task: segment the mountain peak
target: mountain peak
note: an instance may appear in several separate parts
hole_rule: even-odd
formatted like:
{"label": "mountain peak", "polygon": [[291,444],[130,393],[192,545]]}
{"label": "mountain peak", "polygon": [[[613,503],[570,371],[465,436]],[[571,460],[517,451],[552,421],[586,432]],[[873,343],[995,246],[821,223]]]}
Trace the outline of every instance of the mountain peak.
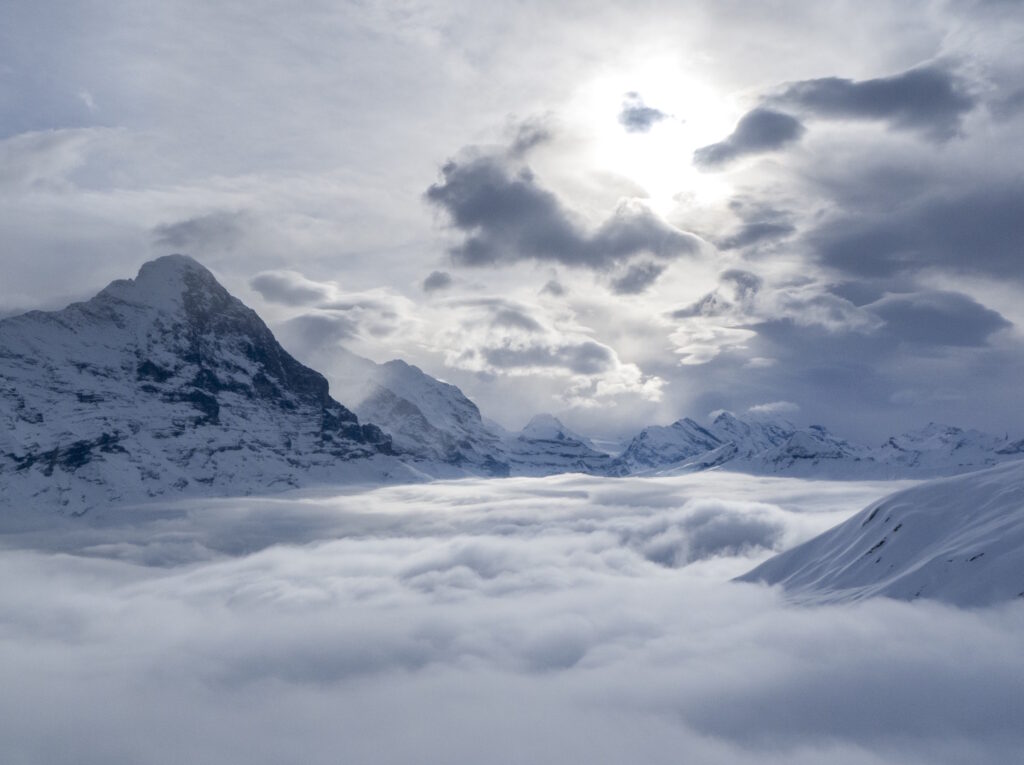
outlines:
{"label": "mountain peak", "polygon": [[143,264],[135,278],[113,282],[92,299],[52,313],[35,312],[0,322],[0,356],[5,357],[5,387],[0,397],[0,467],[0,487],[32,498],[32,504],[59,503],[76,512],[96,503],[188,490],[219,493],[273,486],[293,486],[312,471],[322,478],[356,474],[371,475],[376,470],[365,462],[357,469],[351,461],[392,454],[390,439],[375,426],[360,424],[355,414],[330,397],[326,378],[289,356],[257,314],[228,292],[205,267],[185,255],[172,255]]}
{"label": "mountain peak", "polygon": [[94,300],[105,302],[111,300],[163,310],[177,311],[192,305],[205,304],[208,309],[211,303],[225,304],[233,299],[207,268],[191,257],[183,254],[171,254],[143,263],[134,279],[116,280],[100,292]]}

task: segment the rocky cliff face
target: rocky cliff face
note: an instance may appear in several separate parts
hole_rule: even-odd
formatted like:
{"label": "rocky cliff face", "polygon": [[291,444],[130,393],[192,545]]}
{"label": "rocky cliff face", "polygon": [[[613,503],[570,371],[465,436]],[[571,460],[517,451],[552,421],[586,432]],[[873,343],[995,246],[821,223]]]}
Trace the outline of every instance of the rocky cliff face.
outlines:
{"label": "rocky cliff face", "polygon": [[145,264],[135,279],[115,281],[92,299],[55,312],[34,312],[0,321],[0,484],[13,503],[31,507],[56,506],[75,513],[109,501],[136,500],[178,492],[249,493],[322,480],[378,479],[404,469],[394,458],[390,438],[374,425],[360,424],[355,414],[330,397],[326,378],[291,358],[256,314],[226,291],[207,270],[189,257],[172,255]]}

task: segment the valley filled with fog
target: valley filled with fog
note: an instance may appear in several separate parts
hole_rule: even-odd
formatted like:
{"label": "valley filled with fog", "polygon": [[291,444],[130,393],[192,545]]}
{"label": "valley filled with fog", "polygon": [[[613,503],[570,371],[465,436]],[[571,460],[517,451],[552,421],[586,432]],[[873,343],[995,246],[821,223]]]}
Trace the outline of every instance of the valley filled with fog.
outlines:
{"label": "valley filled with fog", "polygon": [[11,511],[3,520],[0,604],[0,729],[5,762],[92,763],[509,763],[513,762],[662,763],[935,763],[1010,762],[1024,745],[1020,688],[1024,686],[1024,605],[1018,600],[989,608],[960,609],[925,599],[909,602],[878,598],[842,605],[810,606],[788,601],[782,589],[730,581],[778,552],[810,539],[909,482],[829,482],[712,472],[682,476],[620,479],[575,475],[542,478],[474,479],[366,489],[351,487],[238,499],[194,499],[102,510],[75,518]]}

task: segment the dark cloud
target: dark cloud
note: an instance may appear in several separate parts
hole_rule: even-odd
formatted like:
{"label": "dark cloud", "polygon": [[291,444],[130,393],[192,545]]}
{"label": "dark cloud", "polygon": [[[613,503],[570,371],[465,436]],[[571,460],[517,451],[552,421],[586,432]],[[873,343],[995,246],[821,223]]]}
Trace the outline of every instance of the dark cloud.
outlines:
{"label": "dark cloud", "polygon": [[561,283],[556,280],[550,280],[541,288],[540,293],[557,297],[562,296],[566,293],[566,289]]}
{"label": "dark cloud", "polygon": [[535,320],[524,312],[520,310],[512,308],[502,308],[495,313],[491,321],[492,326],[523,330],[529,333],[538,333],[543,332],[543,327]]}
{"label": "dark cloud", "polygon": [[648,261],[631,264],[624,273],[610,282],[611,289],[616,294],[638,294],[643,292],[655,282],[665,269],[664,265]]}
{"label": "dark cloud", "polygon": [[161,224],[153,228],[154,243],[157,248],[193,253],[211,250],[229,250],[234,248],[244,235],[248,225],[248,217],[247,213],[218,211],[168,224]]}
{"label": "dark cloud", "polygon": [[885,321],[884,331],[899,341],[930,346],[984,346],[993,332],[1013,326],[1001,314],[983,306],[968,296],[960,293],[943,291],[929,291],[906,294],[889,295],[864,307]]}
{"label": "dark cloud", "polygon": [[724,250],[740,249],[766,241],[781,239],[794,233],[796,229],[792,224],[779,222],[752,222],[744,225],[737,231],[716,243],[719,249]]}
{"label": "dark cloud", "polygon": [[333,289],[329,286],[312,281],[295,272],[289,271],[271,271],[259,273],[250,279],[250,286],[268,301],[290,306],[317,305],[333,297]]}
{"label": "dark cloud", "polygon": [[873,214],[844,215],[826,220],[810,233],[808,240],[824,264],[859,277],[888,277],[932,267],[987,274],[1018,279],[1024,277],[1021,244],[1024,240],[1024,184],[1018,181],[1010,184],[992,184],[915,199],[901,206]]}
{"label": "dark cloud", "polygon": [[666,259],[698,252],[699,239],[671,226],[643,207],[623,206],[593,233],[586,232],[554,194],[540,186],[528,167],[515,168],[503,156],[485,155],[450,161],[442,168],[443,182],[431,186],[426,193],[427,200],[447,213],[454,227],[465,235],[465,239],[451,250],[452,258],[461,265],[484,266],[530,259],[601,270],[607,270],[636,256],[647,255]]}
{"label": "dark cloud", "polygon": [[451,275],[449,273],[440,271],[434,271],[424,279],[422,286],[423,291],[429,293],[445,289],[451,286],[453,282]]}
{"label": "dark cloud", "polygon": [[989,109],[993,115],[1000,120],[1006,120],[1015,116],[1024,110],[1024,88],[1020,88],[993,100],[989,105]]}
{"label": "dark cloud", "polygon": [[341,341],[356,337],[359,333],[359,323],[352,317],[338,312],[325,312],[300,315],[285,322],[278,328],[277,333],[285,345],[292,348],[299,348],[306,352],[313,350],[331,346]]}
{"label": "dark cloud", "polygon": [[788,85],[782,93],[769,99],[769,103],[802,110],[819,117],[841,119],[867,119],[882,120],[896,128],[917,130],[936,140],[947,140],[958,132],[962,116],[974,108],[976,100],[964,90],[964,85],[947,70],[937,66],[913,69],[897,75],[860,81],[831,77],[802,81]]}
{"label": "dark cloud", "polygon": [[805,129],[798,119],[790,115],[763,107],[759,107],[749,112],[741,118],[732,134],[722,141],[696,150],[694,154],[694,162],[699,166],[711,168],[726,164],[741,156],[766,152],[774,150],[796,141],[803,135]]}
{"label": "dark cloud", "polygon": [[540,345],[524,347],[503,346],[494,348],[485,348],[480,351],[489,365],[501,368],[546,368],[559,367],[579,375],[594,375],[610,370],[616,365],[615,353],[608,347],[593,341],[557,345]]}
{"label": "dark cloud", "polygon": [[618,119],[621,125],[629,132],[648,132],[656,123],[666,119],[668,115],[657,109],[645,105],[637,92],[627,93]]}

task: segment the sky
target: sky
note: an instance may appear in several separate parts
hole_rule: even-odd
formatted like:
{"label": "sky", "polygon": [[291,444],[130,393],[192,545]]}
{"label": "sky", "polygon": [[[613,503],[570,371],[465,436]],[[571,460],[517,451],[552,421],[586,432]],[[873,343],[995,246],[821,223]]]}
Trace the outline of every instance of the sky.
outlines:
{"label": "sky", "polygon": [[230,290],[259,312],[296,356],[328,374],[340,373],[337,346],[380,361],[400,357],[460,387],[493,419],[511,428],[546,410],[589,435],[614,435],[719,409],[770,411],[869,441],[934,420],[1024,435],[1018,385],[1024,373],[1021,243],[1024,239],[1024,7],[1004,0],[837,2],[460,2],[33,2],[4,0],[0,19],[0,315],[82,300],[156,256],[183,251],[207,265]]}
{"label": "sky", "polygon": [[329,494],[187,501],[99,511],[80,518],[8,512],[0,520],[0,578],[18,585],[0,588],[0,734],[6,762],[60,765],[331,763],[644,763],[902,765],[969,765],[1014,762],[1024,744],[1022,603],[963,610],[932,601],[903,602],[880,598],[842,605],[798,606],[770,587],[728,582],[772,553],[815,535],[894,487],[892,483],[840,483],[708,473],[666,479],[620,480],[584,476],[444,482]]}

